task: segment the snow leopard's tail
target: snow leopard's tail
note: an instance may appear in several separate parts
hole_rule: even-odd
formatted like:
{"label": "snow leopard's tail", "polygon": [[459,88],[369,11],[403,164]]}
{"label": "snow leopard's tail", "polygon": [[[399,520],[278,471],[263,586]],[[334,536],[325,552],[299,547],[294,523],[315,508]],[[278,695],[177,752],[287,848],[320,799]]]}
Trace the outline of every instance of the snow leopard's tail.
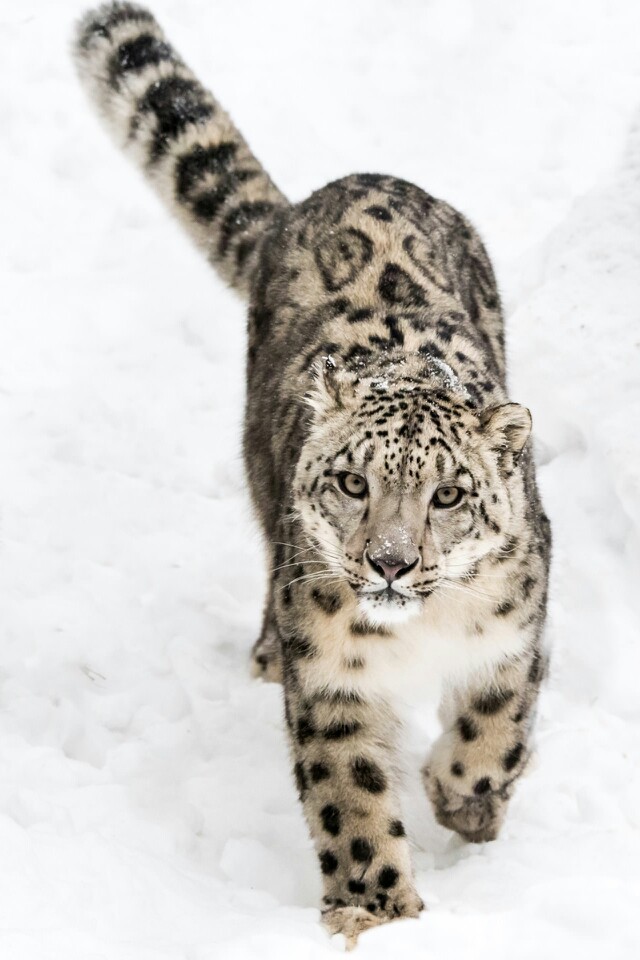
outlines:
{"label": "snow leopard's tail", "polygon": [[121,146],[133,156],[168,205],[225,279],[240,292],[247,293],[260,242],[277,211],[288,205],[286,199],[274,185],[222,108],[199,82],[168,43],[153,16],[143,8],[125,1],[106,4],[86,14],[79,24],[74,43],[74,55],[83,84]]}

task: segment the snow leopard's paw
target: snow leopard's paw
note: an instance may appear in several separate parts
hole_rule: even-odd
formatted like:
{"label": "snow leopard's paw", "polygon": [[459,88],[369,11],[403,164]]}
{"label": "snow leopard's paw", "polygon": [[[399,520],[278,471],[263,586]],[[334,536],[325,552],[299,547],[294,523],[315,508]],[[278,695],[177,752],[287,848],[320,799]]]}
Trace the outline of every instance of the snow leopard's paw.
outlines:
{"label": "snow leopard's paw", "polygon": [[[345,938],[347,951],[353,949],[360,934],[369,929],[397,919],[416,918],[424,907],[424,903],[413,888],[407,887],[405,891],[399,891],[387,899],[383,908],[380,902],[365,907],[352,905],[332,907],[323,912],[322,918],[325,926],[331,934],[342,933]],[[375,905],[375,912],[371,911]]]}
{"label": "snow leopard's paw", "polygon": [[458,833],[465,841],[477,843],[496,840],[505,815],[509,796],[508,789],[490,790],[480,795],[469,796],[458,793],[436,776],[432,775],[428,767],[423,770],[425,786],[439,824]]}
{"label": "snow leopard's paw", "polygon": [[346,906],[344,907],[335,907],[323,912],[322,918],[325,926],[331,935],[340,933],[344,935],[347,950],[353,949],[356,945],[358,937],[361,933],[370,928],[386,922],[387,918],[383,916],[376,916],[368,912],[365,908],[357,906]]}

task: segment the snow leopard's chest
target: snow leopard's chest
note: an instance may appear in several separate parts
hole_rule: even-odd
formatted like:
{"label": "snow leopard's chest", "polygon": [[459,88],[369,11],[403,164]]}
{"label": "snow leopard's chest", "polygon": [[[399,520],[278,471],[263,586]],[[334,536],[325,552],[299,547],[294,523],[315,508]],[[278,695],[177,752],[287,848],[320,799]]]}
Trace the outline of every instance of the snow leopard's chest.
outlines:
{"label": "snow leopard's chest", "polygon": [[343,613],[344,624],[315,624],[319,655],[313,666],[313,684],[331,689],[346,688],[368,697],[379,696],[410,701],[439,698],[444,684],[463,685],[467,679],[488,676],[498,663],[523,651],[528,641],[513,619],[495,616],[491,602],[480,603],[463,595],[460,600],[433,598],[421,615],[395,626],[385,634],[375,632],[354,634],[349,610]]}

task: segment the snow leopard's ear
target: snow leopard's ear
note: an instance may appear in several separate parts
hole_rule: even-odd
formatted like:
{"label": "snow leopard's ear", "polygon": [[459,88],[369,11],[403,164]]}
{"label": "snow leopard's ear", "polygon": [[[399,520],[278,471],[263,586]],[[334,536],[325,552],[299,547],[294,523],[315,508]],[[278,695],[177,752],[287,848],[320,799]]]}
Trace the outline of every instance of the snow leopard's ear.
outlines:
{"label": "snow leopard's ear", "polygon": [[525,407],[516,403],[509,403],[487,409],[482,413],[480,418],[484,433],[495,451],[510,451],[516,455],[520,454],[530,436],[532,424],[531,412]]}
{"label": "snow leopard's ear", "polygon": [[340,390],[339,375],[339,369],[335,360],[330,356],[323,356],[317,360],[314,366],[314,381],[312,390],[306,396],[307,401],[318,416],[322,417],[331,412],[342,408],[343,404]]}

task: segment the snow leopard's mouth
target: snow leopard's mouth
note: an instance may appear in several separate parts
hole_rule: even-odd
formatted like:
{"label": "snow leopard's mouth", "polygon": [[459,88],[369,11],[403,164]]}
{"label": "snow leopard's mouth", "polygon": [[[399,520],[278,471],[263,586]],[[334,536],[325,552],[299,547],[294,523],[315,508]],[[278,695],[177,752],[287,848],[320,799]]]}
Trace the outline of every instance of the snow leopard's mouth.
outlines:
{"label": "snow leopard's mouth", "polygon": [[399,604],[421,598],[429,594],[421,591],[416,591],[412,589],[408,589],[399,584],[394,583],[384,587],[372,586],[368,588],[356,588],[355,591],[359,598],[367,598],[376,600],[382,603]]}
{"label": "snow leopard's mouth", "polygon": [[392,584],[384,588],[372,592],[364,595],[380,600],[382,602],[396,603],[400,601],[405,601],[412,598],[396,590]]}
{"label": "snow leopard's mouth", "polygon": [[403,594],[389,585],[388,587],[373,591],[365,591],[361,590],[357,592],[359,608],[368,620],[374,624],[381,625],[403,622],[418,614],[422,608],[422,598]]}

